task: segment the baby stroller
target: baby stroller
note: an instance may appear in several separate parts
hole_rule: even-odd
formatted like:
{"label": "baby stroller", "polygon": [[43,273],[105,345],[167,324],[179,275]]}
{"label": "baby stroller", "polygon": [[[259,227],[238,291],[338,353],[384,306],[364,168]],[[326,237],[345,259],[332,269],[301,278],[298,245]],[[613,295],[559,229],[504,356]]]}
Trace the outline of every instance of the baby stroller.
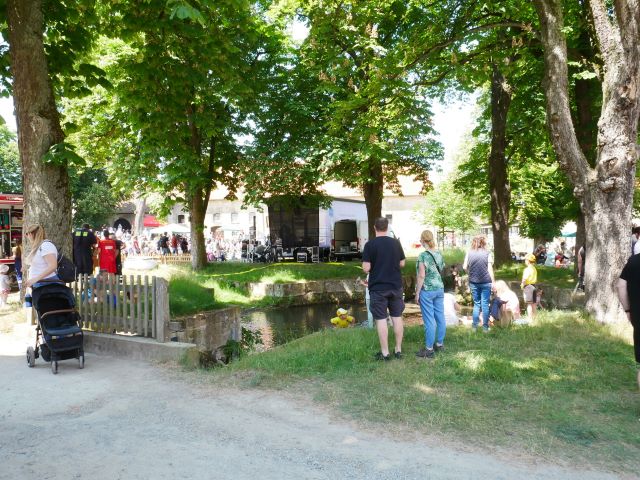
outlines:
{"label": "baby stroller", "polygon": [[34,367],[36,359],[41,356],[43,360],[50,363],[53,375],[58,373],[58,361],[74,358],[78,359],[78,368],[84,368],[83,334],[81,326],[81,318],[75,308],[75,301],[72,291],[65,284],[53,283],[32,290],[32,303],[37,313],[36,341],[35,346],[27,349],[27,362],[29,367]]}

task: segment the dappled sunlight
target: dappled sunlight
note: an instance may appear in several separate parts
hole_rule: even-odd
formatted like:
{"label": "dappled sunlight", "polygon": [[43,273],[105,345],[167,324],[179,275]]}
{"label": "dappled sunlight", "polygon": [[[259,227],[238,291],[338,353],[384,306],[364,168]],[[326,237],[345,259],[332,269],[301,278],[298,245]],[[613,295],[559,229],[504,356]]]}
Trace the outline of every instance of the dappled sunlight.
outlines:
{"label": "dappled sunlight", "polygon": [[462,360],[464,367],[471,371],[476,372],[482,369],[483,366],[486,361],[484,355],[476,351],[472,352],[460,352],[455,356]]}
{"label": "dappled sunlight", "polygon": [[421,383],[415,383],[413,387],[417,390],[425,394],[430,395],[435,395],[437,394],[437,390],[432,387],[429,386]]}

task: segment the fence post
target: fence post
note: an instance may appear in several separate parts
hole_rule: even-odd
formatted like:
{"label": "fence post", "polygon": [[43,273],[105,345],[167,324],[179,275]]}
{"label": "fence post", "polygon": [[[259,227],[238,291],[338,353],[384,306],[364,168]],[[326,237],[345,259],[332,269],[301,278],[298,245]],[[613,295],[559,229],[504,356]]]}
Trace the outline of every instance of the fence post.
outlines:
{"label": "fence post", "polygon": [[168,328],[170,315],[169,312],[169,302],[168,281],[162,278],[155,278],[155,293],[154,297],[155,309],[156,335],[156,341],[164,343],[168,337]]}

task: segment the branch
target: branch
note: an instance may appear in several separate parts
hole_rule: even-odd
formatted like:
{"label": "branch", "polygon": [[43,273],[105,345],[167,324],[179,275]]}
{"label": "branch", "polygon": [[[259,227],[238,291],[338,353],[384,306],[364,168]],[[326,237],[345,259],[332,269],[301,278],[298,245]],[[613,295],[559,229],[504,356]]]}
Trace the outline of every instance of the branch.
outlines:
{"label": "branch", "polygon": [[603,0],[589,0],[597,39],[608,71],[611,71],[615,66],[611,64],[611,60],[618,57],[619,51],[621,45],[620,40],[620,32],[617,25],[615,25],[611,22],[605,5]]}
{"label": "branch", "polygon": [[581,196],[583,186],[591,170],[578,142],[571,114],[568,84],[568,73],[566,40],[562,31],[563,27],[562,0],[534,0],[541,26],[542,41],[544,49],[545,75],[543,83],[546,96],[547,110],[547,120],[549,127],[551,139],[559,162],[567,174],[573,185],[577,196]]}
{"label": "branch", "polygon": [[524,30],[531,30],[531,26],[521,22],[511,21],[501,21],[478,26],[465,31],[449,39],[431,46],[424,51],[408,64],[402,67],[402,70],[407,70],[412,68],[419,63],[425,60],[432,53],[438,50],[440,50],[456,42],[464,40],[470,34],[482,32],[482,31],[505,27],[515,27]]}
{"label": "branch", "polygon": [[616,15],[620,29],[621,43],[624,47],[624,52],[628,57],[625,62],[639,64],[640,50],[640,6],[637,0],[615,0],[614,2]]}

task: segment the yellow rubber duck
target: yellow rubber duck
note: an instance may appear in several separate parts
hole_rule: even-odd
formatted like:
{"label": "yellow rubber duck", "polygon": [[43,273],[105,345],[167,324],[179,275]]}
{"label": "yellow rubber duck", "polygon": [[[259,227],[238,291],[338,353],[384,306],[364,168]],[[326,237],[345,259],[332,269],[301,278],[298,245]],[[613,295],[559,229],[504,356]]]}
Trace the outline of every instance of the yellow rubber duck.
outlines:
{"label": "yellow rubber duck", "polygon": [[347,309],[339,308],[336,313],[338,317],[335,317],[330,320],[332,324],[336,326],[336,328],[346,328],[350,326],[355,320],[353,316],[348,315]]}

